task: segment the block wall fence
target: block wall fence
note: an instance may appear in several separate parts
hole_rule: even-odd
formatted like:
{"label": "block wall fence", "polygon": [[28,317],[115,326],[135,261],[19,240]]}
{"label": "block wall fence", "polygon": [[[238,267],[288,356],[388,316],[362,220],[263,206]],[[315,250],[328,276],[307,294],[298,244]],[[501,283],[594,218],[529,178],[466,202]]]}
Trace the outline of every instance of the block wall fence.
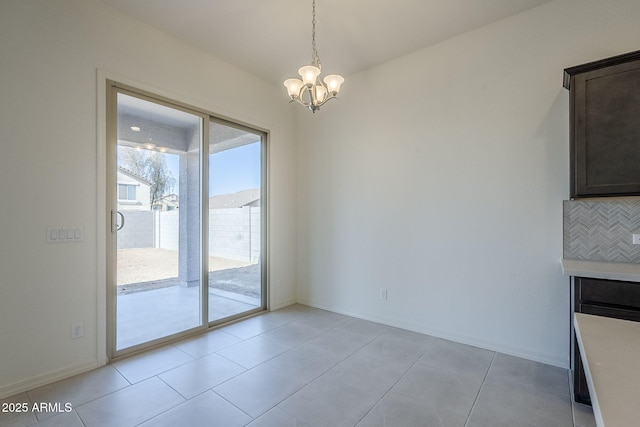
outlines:
{"label": "block wall fence", "polygon": [[[209,214],[209,255],[229,259],[251,262],[258,262],[260,258],[261,246],[261,207],[244,207],[228,209],[210,209]],[[125,220],[125,226],[118,232],[117,241],[117,249],[148,248],[159,248],[178,251],[179,242],[179,210],[165,211],[126,211],[121,211]]]}

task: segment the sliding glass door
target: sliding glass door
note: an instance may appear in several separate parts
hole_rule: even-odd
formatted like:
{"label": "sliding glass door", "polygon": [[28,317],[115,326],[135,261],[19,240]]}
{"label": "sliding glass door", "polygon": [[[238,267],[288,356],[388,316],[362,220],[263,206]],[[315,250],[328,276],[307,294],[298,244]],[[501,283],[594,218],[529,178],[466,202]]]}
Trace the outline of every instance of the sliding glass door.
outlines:
{"label": "sliding glass door", "polygon": [[117,95],[117,140],[115,169],[116,183],[116,208],[113,215],[116,242],[116,351],[151,342],[200,327],[202,323],[201,206],[200,175],[205,118],[198,114],[162,104],[157,101],[120,91]]}
{"label": "sliding glass door", "polygon": [[108,247],[108,277],[111,324],[110,335],[112,356],[117,356],[247,314],[266,309],[264,248],[265,244],[264,191],[265,133],[214,118],[209,114],[110,82],[108,129],[108,203],[111,220]]}
{"label": "sliding glass door", "polygon": [[209,322],[216,322],[261,307],[263,303],[262,257],[263,235],[263,196],[262,192],[263,148],[263,136],[257,132],[219,120],[212,120],[209,127],[209,180],[209,208],[208,212],[209,248]]}

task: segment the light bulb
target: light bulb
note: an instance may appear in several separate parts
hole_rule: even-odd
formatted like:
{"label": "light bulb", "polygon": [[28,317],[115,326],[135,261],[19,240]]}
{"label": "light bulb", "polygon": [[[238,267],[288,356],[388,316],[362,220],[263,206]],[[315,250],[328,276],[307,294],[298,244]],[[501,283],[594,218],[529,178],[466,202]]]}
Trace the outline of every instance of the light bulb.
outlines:
{"label": "light bulb", "polygon": [[316,79],[321,72],[319,68],[312,65],[307,65],[309,66],[304,66],[299,69],[298,72],[302,78],[303,83],[308,87],[310,87],[316,83]]}
{"label": "light bulb", "polygon": [[300,93],[300,89],[302,88],[304,84],[301,80],[292,78],[284,81],[284,85],[287,89],[288,94],[291,99],[293,100],[298,98]]}
{"label": "light bulb", "polygon": [[339,75],[328,75],[323,79],[331,96],[336,96],[340,89],[341,85],[344,81],[343,77]]}
{"label": "light bulb", "polygon": [[317,85],[316,87],[315,85],[315,94],[316,104],[319,104],[325,101],[327,96],[327,91],[325,87],[321,85]]}

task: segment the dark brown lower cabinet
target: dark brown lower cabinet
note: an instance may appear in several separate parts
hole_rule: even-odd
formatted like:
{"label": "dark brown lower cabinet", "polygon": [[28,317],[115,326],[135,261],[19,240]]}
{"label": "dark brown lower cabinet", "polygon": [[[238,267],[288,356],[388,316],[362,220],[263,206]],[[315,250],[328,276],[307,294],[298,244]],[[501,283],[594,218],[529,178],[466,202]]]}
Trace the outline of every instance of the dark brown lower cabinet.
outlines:
{"label": "dark brown lower cabinet", "polygon": [[[583,313],[634,321],[640,321],[640,283],[634,282],[608,280],[579,277],[574,277],[574,288],[573,311]],[[574,401],[591,405],[585,374],[576,338],[574,336],[571,356],[572,362]]]}

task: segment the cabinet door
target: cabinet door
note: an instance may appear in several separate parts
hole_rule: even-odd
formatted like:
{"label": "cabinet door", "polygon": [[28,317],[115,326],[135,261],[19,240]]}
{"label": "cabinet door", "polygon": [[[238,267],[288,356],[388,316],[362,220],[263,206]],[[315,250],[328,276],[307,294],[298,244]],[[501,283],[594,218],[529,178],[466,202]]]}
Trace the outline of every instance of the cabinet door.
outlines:
{"label": "cabinet door", "polygon": [[[576,312],[634,321],[640,321],[640,283],[631,282],[575,277],[574,301],[573,308]],[[577,342],[574,337],[572,360],[573,364],[573,392],[575,401],[586,404],[591,404],[586,378]]]}
{"label": "cabinet door", "polygon": [[[575,281],[578,286],[576,290],[577,304],[589,304],[599,306],[607,306],[615,308],[634,310],[640,313],[640,284],[633,282],[629,282],[599,279],[585,278],[576,278]],[[611,314],[590,313],[603,315],[609,317],[615,317],[624,319],[622,310],[619,315]]]}
{"label": "cabinet door", "polygon": [[571,171],[571,197],[583,197],[609,195],[640,195],[640,105],[640,61],[636,61],[620,64],[575,75],[571,84],[571,114],[572,136]]}

